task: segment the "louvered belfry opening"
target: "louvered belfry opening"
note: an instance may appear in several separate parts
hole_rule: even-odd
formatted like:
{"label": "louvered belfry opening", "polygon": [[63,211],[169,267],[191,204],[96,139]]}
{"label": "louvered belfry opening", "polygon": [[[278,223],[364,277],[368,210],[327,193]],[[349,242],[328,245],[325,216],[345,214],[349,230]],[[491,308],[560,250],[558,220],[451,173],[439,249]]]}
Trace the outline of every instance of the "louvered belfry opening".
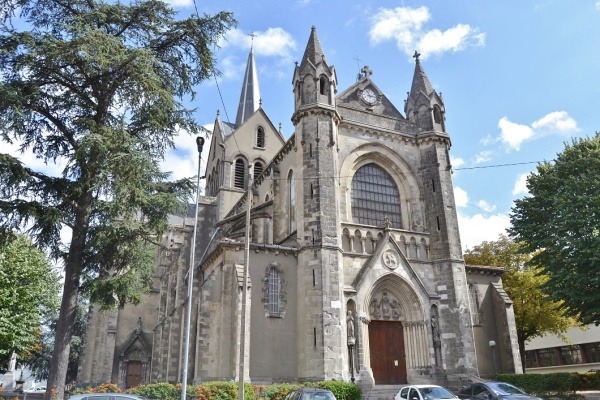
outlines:
{"label": "louvered belfry opening", "polygon": [[235,169],[234,186],[237,188],[244,189],[245,185],[245,164],[243,160],[241,159],[237,159],[235,165]]}

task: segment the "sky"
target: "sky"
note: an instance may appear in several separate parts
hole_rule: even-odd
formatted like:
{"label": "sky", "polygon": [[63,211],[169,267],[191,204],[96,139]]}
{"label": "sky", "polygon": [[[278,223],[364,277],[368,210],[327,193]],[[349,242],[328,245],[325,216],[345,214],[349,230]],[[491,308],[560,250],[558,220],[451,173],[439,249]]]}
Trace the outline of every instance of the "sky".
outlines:
{"label": "sky", "polygon": [[[421,54],[422,65],[434,88],[443,94],[446,110],[446,128],[452,142],[451,151],[455,196],[463,248],[470,248],[484,241],[496,240],[511,225],[509,217],[514,200],[527,195],[526,176],[536,169],[537,162],[553,160],[571,138],[590,136],[600,129],[598,121],[600,98],[600,0],[481,1],[463,0],[402,1],[372,0],[231,0],[213,1],[169,0],[182,18],[197,13],[232,12],[239,23],[214,50],[220,76],[200,85],[193,106],[199,123],[211,129],[219,109],[222,120],[235,122],[244,70],[252,42],[256,59],[263,108],[276,127],[281,123],[284,136],[288,139],[294,130],[290,120],[293,110],[292,80],[295,62],[301,60],[312,26],[316,28],[327,62],[336,68],[339,94],[354,83],[360,68],[367,64],[373,72],[371,78],[401,112],[412,81],[415,49]],[[168,153],[164,165],[176,178],[197,175],[195,139],[184,134],[176,139],[177,150]]]}

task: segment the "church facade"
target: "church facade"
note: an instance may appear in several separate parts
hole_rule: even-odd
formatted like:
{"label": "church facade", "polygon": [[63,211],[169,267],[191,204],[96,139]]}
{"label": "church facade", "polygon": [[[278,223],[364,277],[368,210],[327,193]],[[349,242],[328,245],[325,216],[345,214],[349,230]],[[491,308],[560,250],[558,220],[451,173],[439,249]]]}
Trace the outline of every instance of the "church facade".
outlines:
{"label": "church facade", "polygon": [[[261,107],[254,53],[250,52],[235,124],[224,121],[217,115],[207,158],[205,196],[199,199],[188,367],[188,382],[243,379],[255,383],[354,379],[361,386],[408,383],[435,383],[456,387],[458,382],[478,376],[522,372],[512,305],[502,287],[501,268],[466,266],[462,257],[449,154],[451,139],[445,128],[445,103],[429,82],[417,53],[413,81],[402,114],[378,88],[367,66],[352,86],[339,90],[334,66],[328,63],[313,26],[302,60],[293,71],[294,110],[290,111],[295,130],[287,140]],[[80,386],[112,382],[125,388],[144,383],[182,381],[189,262],[194,215],[172,218],[171,230],[164,237],[164,247],[158,251],[154,286],[142,304],[107,313],[90,308],[87,336],[78,374]],[[250,240],[246,246],[247,219]],[[243,356],[244,376],[239,376]]]}

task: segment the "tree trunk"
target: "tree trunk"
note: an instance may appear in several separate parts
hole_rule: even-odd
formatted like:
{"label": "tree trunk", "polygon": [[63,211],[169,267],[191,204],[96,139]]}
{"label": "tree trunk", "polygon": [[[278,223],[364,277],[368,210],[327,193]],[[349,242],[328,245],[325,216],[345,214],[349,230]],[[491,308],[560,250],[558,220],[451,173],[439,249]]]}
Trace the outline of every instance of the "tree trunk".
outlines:
{"label": "tree trunk", "polygon": [[78,215],[73,232],[65,269],[64,285],[60,311],[55,334],[55,340],[53,352],[49,368],[49,374],[47,382],[47,390],[44,396],[44,400],[62,400],[64,396],[65,384],[68,366],[70,349],[70,342],[72,337],[77,310],[77,302],[79,290],[80,275],[84,248],[85,248],[87,224],[84,217]]}
{"label": "tree trunk", "polygon": [[525,339],[518,336],[519,352],[521,360],[522,368],[524,374],[525,372]]}

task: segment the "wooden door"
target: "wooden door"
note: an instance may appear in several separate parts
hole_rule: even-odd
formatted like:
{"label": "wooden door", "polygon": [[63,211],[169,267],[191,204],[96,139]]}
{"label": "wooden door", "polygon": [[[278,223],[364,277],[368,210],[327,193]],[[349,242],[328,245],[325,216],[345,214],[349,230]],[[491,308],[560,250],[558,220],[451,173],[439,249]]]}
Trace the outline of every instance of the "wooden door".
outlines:
{"label": "wooden door", "polygon": [[138,386],[141,384],[142,367],[142,363],[139,361],[129,361],[127,364],[126,388],[130,388]]}
{"label": "wooden door", "polygon": [[371,321],[368,326],[369,332],[370,358],[375,384],[394,384],[407,383],[407,378],[405,354],[403,331],[401,322],[383,321]]}

